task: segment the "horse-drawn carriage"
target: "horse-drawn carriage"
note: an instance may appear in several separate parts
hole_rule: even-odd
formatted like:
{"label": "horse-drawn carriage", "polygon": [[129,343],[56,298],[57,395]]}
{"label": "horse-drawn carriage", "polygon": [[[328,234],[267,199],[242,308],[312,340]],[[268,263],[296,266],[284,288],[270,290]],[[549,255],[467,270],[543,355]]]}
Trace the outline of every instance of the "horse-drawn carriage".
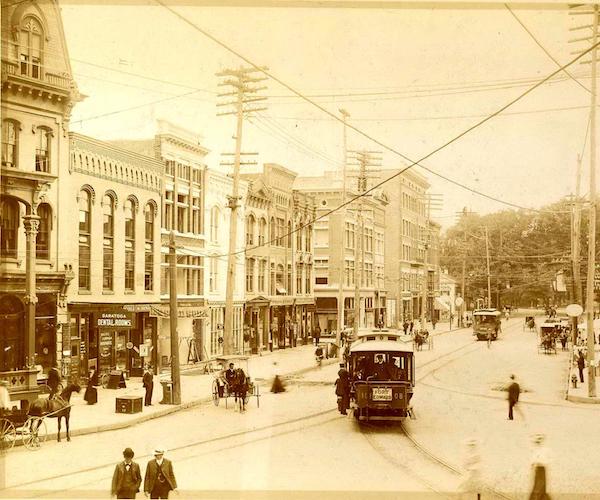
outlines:
{"label": "horse-drawn carriage", "polygon": [[526,316],[524,322],[523,326],[523,330],[535,331],[536,327],[535,320],[534,316]]}
{"label": "horse-drawn carriage", "polygon": [[550,354],[551,353],[556,354],[556,341],[561,333],[562,329],[562,325],[559,322],[552,319],[547,319],[540,325],[539,336],[538,353]]}
{"label": "horse-drawn carriage", "polygon": [[47,431],[46,418],[57,418],[58,424],[58,442],[60,438],[62,417],[66,419],[67,440],[70,440],[69,430],[70,400],[72,393],[81,391],[77,384],[69,384],[66,388],[57,393],[53,399],[39,398],[30,404],[28,410],[22,410],[15,407],[8,409],[0,409],[0,450],[10,450],[19,440],[29,450],[38,450],[47,437]]}
{"label": "horse-drawn carriage", "polygon": [[427,345],[428,350],[433,349],[433,339],[427,330],[419,330],[414,332],[413,345],[416,351],[422,350],[423,345]]}
{"label": "horse-drawn carriage", "polygon": [[[255,396],[259,408],[259,386],[252,381],[248,372],[248,356],[233,355],[231,356],[218,357],[214,360],[220,367],[216,373],[212,386],[212,391],[213,403],[218,407],[220,399],[225,399],[225,404],[227,409],[228,397],[233,397],[237,408],[241,411],[245,411],[245,406],[248,402],[251,396]],[[240,367],[235,368],[235,362],[245,364],[246,370]],[[228,370],[229,365],[233,365],[232,370]]]}
{"label": "horse-drawn carriage", "polygon": [[15,408],[11,410],[0,410],[0,450],[5,451],[10,450],[19,440],[28,449],[33,450],[37,450],[46,439],[47,435],[47,428],[45,423],[43,417],[29,416],[26,411]]}

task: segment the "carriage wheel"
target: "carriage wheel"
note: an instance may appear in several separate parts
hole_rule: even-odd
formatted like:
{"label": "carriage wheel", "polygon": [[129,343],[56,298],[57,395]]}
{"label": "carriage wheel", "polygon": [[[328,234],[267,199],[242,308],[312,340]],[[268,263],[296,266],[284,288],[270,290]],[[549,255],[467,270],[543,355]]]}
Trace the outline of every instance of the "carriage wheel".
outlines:
{"label": "carriage wheel", "polygon": [[25,447],[30,450],[36,450],[40,449],[41,445],[47,438],[47,429],[45,421],[42,417],[29,417],[22,428],[22,440]]}
{"label": "carriage wheel", "polygon": [[212,386],[212,396],[214,405],[217,406],[219,405],[219,385],[217,381],[218,380],[214,380]]}
{"label": "carriage wheel", "polygon": [[0,452],[3,452],[9,450],[13,447],[16,440],[16,431],[15,427],[11,421],[4,418],[0,418]]}

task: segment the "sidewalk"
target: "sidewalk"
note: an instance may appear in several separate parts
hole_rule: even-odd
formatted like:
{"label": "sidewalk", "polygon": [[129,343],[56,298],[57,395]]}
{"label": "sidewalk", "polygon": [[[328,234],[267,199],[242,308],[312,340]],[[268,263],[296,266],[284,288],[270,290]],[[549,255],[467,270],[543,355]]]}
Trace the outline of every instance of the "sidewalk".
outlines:
{"label": "sidewalk", "polygon": [[[155,376],[152,406],[143,408],[142,413],[130,414],[116,413],[116,398],[124,396],[135,396],[143,398],[145,391],[142,385],[141,377],[134,377],[126,381],[127,387],[123,389],[106,389],[98,386],[98,403],[90,406],[82,399],[86,387],[82,387],[81,394],[74,393],[71,400],[72,407],[70,425],[70,435],[75,436],[125,428],[153,419],[165,416],[178,411],[207,403],[212,402],[212,386],[214,374],[205,374],[203,365],[181,365],[181,405],[163,405],[159,403],[163,396],[160,380],[170,380],[170,372],[162,372],[160,376]],[[252,379],[259,387],[260,394],[269,393],[272,379],[276,373],[285,377],[298,376],[317,369],[314,356],[314,344],[270,352],[265,352],[248,358],[248,372]],[[57,428],[55,419],[48,419],[46,423],[48,431],[47,440],[57,440]],[[446,322],[437,324],[434,332],[428,324],[432,335],[438,336],[449,331],[449,326]],[[338,364],[338,357],[323,360],[323,366]],[[66,439],[64,424],[61,439]],[[433,351],[425,356],[434,355]],[[219,404],[226,404],[222,399]],[[458,327],[451,330],[459,331]],[[22,444],[18,441],[16,445]]]}
{"label": "sidewalk", "polygon": [[[143,398],[145,393],[140,376],[126,380],[127,387],[122,389],[106,389],[98,386],[98,404],[88,406],[83,397],[86,388],[82,387],[81,394],[74,393],[71,400],[72,407],[70,425],[70,435],[75,436],[124,428],[152,419],[164,416],[180,410],[212,402],[212,386],[214,374],[205,374],[203,369],[192,365],[181,365],[181,405],[159,405],[163,395],[159,377],[155,376],[152,406],[144,407],[142,413],[130,414],[116,413],[116,398],[124,396],[137,396]],[[254,382],[259,386],[260,394],[269,393],[272,378],[276,373],[282,376],[298,375],[316,368],[313,345],[306,345],[252,356],[248,360],[248,372]],[[48,430],[47,440],[55,440],[57,436],[56,419],[48,419],[46,423]],[[337,357],[323,360],[323,365],[338,363]],[[162,372],[160,380],[170,379],[170,374]],[[61,439],[65,439],[65,429],[63,424]],[[245,362],[241,366],[246,370]],[[223,400],[219,404],[226,404]]]}
{"label": "sidewalk", "polygon": [[[600,395],[598,391],[600,387],[600,370],[597,366],[595,370],[596,375],[595,380],[596,380],[597,396],[595,397],[589,397],[588,392],[588,375],[587,359],[586,362],[586,366],[583,373],[584,377],[584,381],[582,384],[579,379],[579,373],[577,363],[573,361],[573,355],[571,350],[569,361],[570,368],[568,372],[567,382],[568,386],[566,400],[576,403],[600,404]],[[594,349],[596,363],[600,356],[600,345],[596,344]],[[575,377],[577,386],[574,388],[572,381],[572,377]]]}

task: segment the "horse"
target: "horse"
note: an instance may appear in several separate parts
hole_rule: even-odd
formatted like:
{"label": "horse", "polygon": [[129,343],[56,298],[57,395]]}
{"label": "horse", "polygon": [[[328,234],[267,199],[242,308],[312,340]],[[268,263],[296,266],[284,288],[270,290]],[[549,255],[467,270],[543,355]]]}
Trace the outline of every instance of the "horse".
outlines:
{"label": "horse", "polygon": [[236,406],[239,399],[239,404],[240,412],[245,411],[245,406],[247,394],[249,386],[249,380],[242,368],[237,368],[234,373],[233,379],[230,384],[230,390],[232,391],[235,398]]}
{"label": "horse", "polygon": [[70,441],[69,428],[69,420],[71,407],[70,403],[70,399],[73,392],[80,393],[81,387],[77,384],[69,384],[60,394],[51,399],[45,399],[39,398],[30,405],[28,412],[28,416],[58,418],[58,432],[57,441],[61,442],[61,421],[64,416],[66,423],[66,433],[67,441]]}

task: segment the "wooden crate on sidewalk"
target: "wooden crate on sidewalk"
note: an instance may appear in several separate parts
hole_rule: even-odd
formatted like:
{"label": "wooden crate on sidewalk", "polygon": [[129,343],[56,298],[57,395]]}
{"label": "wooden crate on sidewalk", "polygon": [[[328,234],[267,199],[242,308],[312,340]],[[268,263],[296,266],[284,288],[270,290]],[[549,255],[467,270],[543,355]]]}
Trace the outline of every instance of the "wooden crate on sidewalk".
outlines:
{"label": "wooden crate on sidewalk", "polygon": [[142,412],[143,398],[139,396],[121,396],[116,398],[116,413],[132,414],[135,413]]}

